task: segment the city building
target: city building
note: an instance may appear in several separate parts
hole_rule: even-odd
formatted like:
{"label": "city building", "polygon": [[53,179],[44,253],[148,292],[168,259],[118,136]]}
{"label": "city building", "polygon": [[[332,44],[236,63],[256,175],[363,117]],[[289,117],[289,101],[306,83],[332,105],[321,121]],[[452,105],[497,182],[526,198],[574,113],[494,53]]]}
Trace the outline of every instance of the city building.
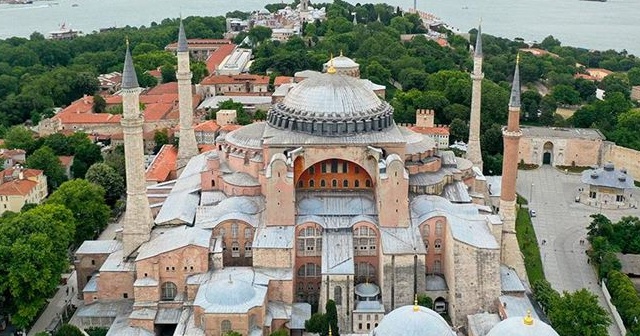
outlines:
{"label": "city building", "polygon": [[587,167],[598,165],[601,157],[601,153],[605,138],[603,134],[597,129],[546,127],[525,126],[521,128],[523,135],[519,144],[518,161],[525,164],[561,166],[574,166]]}
{"label": "city building", "polygon": [[588,205],[605,209],[616,209],[633,207],[637,207],[638,203],[633,196],[633,191],[635,188],[633,176],[629,175],[626,169],[616,169],[613,163],[609,162],[599,168],[582,171],[581,181],[585,187],[579,190],[576,200],[580,202]]}
{"label": "city building", "polygon": [[3,170],[14,166],[17,164],[23,164],[26,159],[26,151],[21,149],[0,149],[0,157],[3,161]]}
{"label": "city building", "polygon": [[233,94],[269,95],[268,89],[270,80],[269,76],[246,74],[240,74],[236,75],[211,75],[203,79],[200,84],[200,93],[205,97],[209,97],[218,95]]}
{"label": "city building", "polygon": [[11,168],[8,168],[0,172],[0,214],[8,211],[19,212],[25,204],[40,204],[46,197],[48,193],[47,188],[47,179],[42,170],[22,168],[19,164]]}

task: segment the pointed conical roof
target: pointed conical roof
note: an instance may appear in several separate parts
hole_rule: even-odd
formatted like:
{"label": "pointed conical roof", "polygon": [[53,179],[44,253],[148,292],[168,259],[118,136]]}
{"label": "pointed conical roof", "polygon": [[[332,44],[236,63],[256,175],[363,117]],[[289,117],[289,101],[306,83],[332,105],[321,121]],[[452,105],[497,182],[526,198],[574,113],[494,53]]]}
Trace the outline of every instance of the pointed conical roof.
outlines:
{"label": "pointed conical roof", "polygon": [[188,46],[183,24],[182,19],[180,21],[179,29],[179,33],[177,49],[178,52],[184,52],[188,51]]}
{"label": "pointed conical roof", "polygon": [[124,67],[122,75],[122,88],[125,89],[138,88],[139,86],[136,74],[131,55],[128,40],[127,45],[125,57]]}
{"label": "pointed conical roof", "polygon": [[521,105],[520,93],[521,93],[519,73],[519,61],[520,57],[518,53],[516,60],[516,65],[514,73],[513,81],[512,86],[509,106],[512,107],[520,107]]}
{"label": "pointed conical roof", "polygon": [[482,48],[482,41],[481,24],[479,24],[478,29],[476,40],[476,43],[474,51],[474,55],[477,57],[481,57],[483,53]]}

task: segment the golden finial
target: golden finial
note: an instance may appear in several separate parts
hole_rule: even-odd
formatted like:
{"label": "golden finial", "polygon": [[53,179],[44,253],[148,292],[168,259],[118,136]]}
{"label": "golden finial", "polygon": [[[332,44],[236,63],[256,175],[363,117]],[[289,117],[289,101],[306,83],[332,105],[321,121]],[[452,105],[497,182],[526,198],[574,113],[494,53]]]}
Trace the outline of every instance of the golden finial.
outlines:
{"label": "golden finial", "polygon": [[329,62],[329,66],[327,70],[327,73],[330,74],[335,74],[336,72],[336,70],[333,63],[333,55],[331,52],[331,57]]}
{"label": "golden finial", "polygon": [[418,300],[418,296],[419,295],[415,294],[414,299],[414,305],[413,310],[414,312],[418,312],[419,311]]}
{"label": "golden finial", "polygon": [[126,47],[129,48],[129,44],[130,46],[128,35],[126,37],[125,35],[125,39]]}
{"label": "golden finial", "polygon": [[343,55],[343,51],[341,48],[340,53],[341,58]]}
{"label": "golden finial", "polygon": [[534,321],[531,315],[531,311],[529,310],[528,309],[527,314],[524,318],[523,321],[525,325],[533,325]]}
{"label": "golden finial", "polygon": [[329,331],[328,335],[331,336],[332,336],[332,328],[330,323],[329,326]]}
{"label": "golden finial", "polygon": [[516,58],[516,65],[519,65],[520,59],[520,54],[518,51]]}

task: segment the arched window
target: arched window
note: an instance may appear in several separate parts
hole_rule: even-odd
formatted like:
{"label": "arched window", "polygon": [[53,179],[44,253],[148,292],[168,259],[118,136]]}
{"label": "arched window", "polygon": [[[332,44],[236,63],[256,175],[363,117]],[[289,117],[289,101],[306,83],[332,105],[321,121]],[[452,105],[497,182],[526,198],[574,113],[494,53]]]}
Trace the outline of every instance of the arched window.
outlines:
{"label": "arched window", "polygon": [[233,223],[231,226],[232,236],[232,238],[238,238],[238,225],[237,223]]}
{"label": "arched window", "polygon": [[310,172],[308,173],[312,175],[315,174],[315,168],[314,166],[310,166],[308,171]]}
{"label": "arched window", "polygon": [[349,187],[349,183],[348,180],[344,179],[346,180],[343,180],[343,186],[344,188],[348,188]]}
{"label": "arched window", "polygon": [[354,183],[355,188],[359,188],[359,183],[360,185],[359,180],[355,180]]}
{"label": "arched window", "polygon": [[440,260],[436,260],[434,261],[433,272],[436,273],[441,273],[441,262]]}
{"label": "arched window", "polygon": [[222,245],[222,250],[225,251],[227,250],[226,244],[223,240]]}
{"label": "arched window", "polygon": [[250,239],[252,236],[252,229],[250,228],[245,228],[244,233],[244,238],[246,239]]}
{"label": "arched window", "polygon": [[436,253],[441,253],[442,243],[440,239],[436,239],[434,243],[434,248]]}
{"label": "arched window", "polygon": [[426,254],[430,253],[429,252],[429,242],[428,240],[424,240],[425,250],[426,248]]}
{"label": "arched window", "polygon": [[321,180],[320,182],[320,186],[324,188],[325,186],[326,188],[326,184],[325,180]]}
{"label": "arched window", "polygon": [[435,232],[437,236],[442,236],[443,228],[444,225],[442,221],[440,220],[439,219],[436,223],[436,225]]}
{"label": "arched window", "polygon": [[301,229],[298,234],[297,243],[297,254],[301,256],[320,256],[322,251],[322,234],[321,230],[314,226]]}
{"label": "arched window", "polygon": [[304,265],[303,265],[299,268],[297,273],[299,278],[300,277],[317,277],[321,275],[321,270],[320,266],[312,263],[308,263]]}
{"label": "arched window", "polygon": [[355,229],[353,233],[354,241],[354,255],[359,256],[376,255],[377,240],[377,236],[375,230],[367,226],[360,226]]}
{"label": "arched window", "polygon": [[337,186],[337,180],[333,179],[335,180],[332,180],[332,187],[336,188]]}
{"label": "arched window", "polygon": [[310,188],[314,188],[315,186],[315,181],[313,180],[309,180],[309,186]]}
{"label": "arched window", "polygon": [[256,325],[256,318],[255,314],[250,314],[249,317],[249,329],[252,330]]}
{"label": "arched window", "polygon": [[341,305],[342,303],[342,290],[340,286],[335,286],[334,289],[334,300],[336,305]]}
{"label": "arched window", "polygon": [[299,180],[298,185],[299,188],[302,188],[304,185],[303,180]]}
{"label": "arched window", "polygon": [[245,257],[252,257],[252,246],[251,242],[245,242]]}
{"label": "arched window", "polygon": [[240,257],[239,247],[239,243],[234,241],[232,244],[232,257]]}
{"label": "arched window", "polygon": [[371,187],[371,180],[367,179],[365,182],[366,187],[369,188]]}
{"label": "arched window", "polygon": [[429,237],[430,229],[430,225],[428,224],[424,224],[423,227],[422,234],[424,238]]}
{"label": "arched window", "polygon": [[164,301],[173,301],[177,294],[177,286],[172,282],[166,282],[162,284],[161,289],[161,300]]}
{"label": "arched window", "polygon": [[224,335],[232,331],[232,326],[231,321],[227,320],[223,320],[221,323],[221,335]]}

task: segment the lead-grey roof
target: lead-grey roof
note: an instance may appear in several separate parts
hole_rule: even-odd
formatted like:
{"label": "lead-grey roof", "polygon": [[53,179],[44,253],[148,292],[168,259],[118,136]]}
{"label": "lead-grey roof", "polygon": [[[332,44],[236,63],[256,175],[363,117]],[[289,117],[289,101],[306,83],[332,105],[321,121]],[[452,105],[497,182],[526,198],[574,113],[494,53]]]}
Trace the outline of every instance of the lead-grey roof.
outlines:
{"label": "lead-grey roof", "polygon": [[130,51],[128,41],[125,56],[124,66],[122,74],[122,82],[121,87],[124,89],[129,89],[138,88],[139,86],[137,78]]}
{"label": "lead-grey roof", "polygon": [[509,293],[518,292],[525,293],[525,288],[517,274],[515,270],[508,266],[504,265],[500,265],[501,279],[501,289],[503,293]]}
{"label": "lead-grey roof", "polygon": [[259,122],[247,125],[228,133],[225,137],[226,142],[230,144],[238,147],[250,149],[261,150],[262,148],[262,139],[264,130],[266,123],[264,122]]}
{"label": "lead-grey roof", "polygon": [[378,301],[357,301],[356,306],[354,312],[363,313],[383,313],[385,312],[384,305]]}
{"label": "lead-grey roof", "polygon": [[356,136],[326,137],[315,135],[278,129],[266,124],[264,135],[263,143],[267,145],[280,146],[291,146],[314,145],[318,146],[327,145],[343,145],[341,144],[367,146],[371,145],[382,144],[403,143],[404,140],[398,128],[394,126],[378,132],[361,133]]}
{"label": "lead-grey roof", "polygon": [[635,187],[633,178],[624,171],[616,169],[610,162],[600,168],[587,170],[582,173],[581,182],[593,186],[608,187],[618,189],[627,189]]}
{"label": "lead-grey roof", "polygon": [[188,50],[188,45],[186,36],[183,24],[182,19],[180,19],[179,29],[179,33],[177,45],[177,52],[187,52]]}
{"label": "lead-grey roof", "polygon": [[222,177],[225,182],[235,186],[250,187],[260,186],[258,179],[254,177],[249,174],[242,172],[236,172],[231,174],[224,174]]}
{"label": "lead-grey roof", "polygon": [[195,227],[181,226],[166,231],[159,235],[142,244],[138,251],[139,251],[136,261],[138,261],[153,257],[163,253],[191,245],[200,247],[209,248],[209,243],[211,235],[210,231]]}
{"label": "lead-grey roof", "polygon": [[412,174],[409,177],[409,186],[429,186],[438,183],[442,182],[446,176],[452,175],[459,172],[457,168],[442,168],[437,171],[433,172]]}
{"label": "lead-grey roof", "polygon": [[296,198],[297,214],[300,216],[316,215],[321,216],[325,215],[336,216],[356,216],[360,215],[377,216],[377,211],[373,194],[365,192],[350,192],[346,193],[326,192],[298,192]]}
{"label": "lead-grey roof", "polygon": [[477,314],[467,316],[468,325],[472,335],[482,336],[486,336],[489,331],[496,325],[501,321],[498,314],[493,314],[484,312]]}
{"label": "lead-grey roof", "polygon": [[398,308],[385,315],[378,325],[371,334],[373,336],[455,336],[456,334],[445,320],[437,313],[430,309],[420,306],[407,305]]}
{"label": "lead-grey roof", "polygon": [[504,320],[496,325],[486,336],[501,336],[505,335],[514,336],[559,336],[559,334],[550,326],[536,318],[535,317],[532,325],[525,324],[521,315]]}
{"label": "lead-grey roof", "polygon": [[500,176],[486,176],[487,183],[487,187],[489,190],[489,195],[493,197],[499,197],[501,193],[501,187],[502,177]]}
{"label": "lead-grey roof", "polygon": [[[119,300],[115,301],[98,301],[78,307],[77,316],[82,317],[110,317],[108,318],[122,317],[126,323],[127,321],[127,317],[132,310],[133,300]],[[116,333],[111,335],[117,335]]]}
{"label": "lead-grey roof", "polygon": [[498,298],[499,304],[503,306],[505,313],[507,318],[516,317],[521,317],[525,316],[530,311],[533,318],[537,320],[539,318],[534,308],[532,303],[527,296],[502,295]]}
{"label": "lead-grey roof", "polygon": [[482,44],[482,40],[481,25],[479,25],[478,28],[476,40],[476,44],[474,52],[474,55],[477,57],[482,57],[483,55]]}
{"label": "lead-grey roof", "polygon": [[448,285],[447,287],[446,279],[442,276],[438,274],[430,274],[425,277],[426,285],[426,290],[429,291],[444,291],[448,290]]}
{"label": "lead-grey roof", "polygon": [[182,311],[180,318],[175,331],[173,335],[179,336],[177,335],[200,336],[205,336],[204,330],[200,328],[195,325],[195,314],[193,314],[193,308],[189,307],[185,307]]}
{"label": "lead-grey roof", "polygon": [[132,262],[123,260],[123,250],[119,250],[109,255],[109,256],[105,261],[101,267],[99,272],[120,272],[135,271],[135,264]]}
{"label": "lead-grey roof", "polygon": [[295,228],[294,226],[271,226],[267,227],[262,227],[257,230],[253,243],[253,249],[262,248],[281,248],[288,249],[293,248]]}
{"label": "lead-grey roof", "polygon": [[155,317],[155,324],[175,324],[179,323],[181,314],[183,309],[181,308],[159,308]]}
{"label": "lead-grey roof", "polygon": [[447,222],[453,237],[456,240],[478,248],[491,249],[498,249],[499,245],[488,226],[487,220],[485,215],[480,215],[477,208],[472,204],[454,204],[443,198],[438,196],[428,195],[421,195],[414,198],[411,202],[411,220],[416,227],[430,218],[437,216],[442,216],[447,218]]}
{"label": "lead-grey roof", "polygon": [[238,196],[224,199],[216,205],[204,206],[197,206],[195,220],[195,226],[210,229],[215,227],[220,223],[226,220],[239,220],[245,222],[250,225],[257,227],[260,222],[260,215],[265,207],[263,196]]}
{"label": "lead-grey roof", "polygon": [[539,137],[537,138],[579,139],[596,140],[604,140],[605,136],[597,129],[587,128],[573,128],[551,127],[520,126],[524,137],[529,138]]}
{"label": "lead-grey roof", "polygon": [[155,334],[145,329],[136,327],[129,326],[129,322],[127,316],[118,316],[113,323],[109,329],[106,336],[154,336]]}
{"label": "lead-grey roof", "polygon": [[521,106],[520,95],[521,90],[520,85],[519,62],[519,57],[518,55],[518,59],[516,62],[511,91],[509,107],[519,107]]}
{"label": "lead-grey roof", "polygon": [[354,61],[351,58],[341,55],[334,57],[330,60],[328,62],[324,63],[324,67],[326,68],[330,66],[332,66],[336,69],[342,69],[359,68],[359,64]]}
{"label": "lead-grey roof", "polygon": [[76,252],[76,255],[81,254],[109,254],[114,252],[122,248],[122,243],[117,240],[88,240],[83,242]]}
{"label": "lead-grey roof", "polygon": [[296,330],[305,329],[305,322],[311,318],[311,305],[307,303],[293,303],[291,313],[291,319],[288,325],[290,330]]}
{"label": "lead-grey roof", "polygon": [[421,134],[415,132],[404,127],[399,127],[400,132],[402,133],[406,141],[406,154],[417,154],[424,153],[428,151],[433,150],[436,146],[434,140]]}
{"label": "lead-grey roof", "polygon": [[324,231],[323,236],[322,261],[322,265],[321,267],[323,275],[354,275],[353,242],[353,236],[351,231],[342,231],[336,232]]}
{"label": "lead-grey roof", "polygon": [[468,187],[464,182],[460,181],[456,181],[452,184],[448,184],[444,186],[442,196],[448,200],[454,203],[471,203],[472,201],[471,197],[469,196]]}
{"label": "lead-grey roof", "polygon": [[384,254],[425,254],[426,250],[418,231],[414,226],[403,228],[391,228],[381,227],[380,229],[382,250]]}
{"label": "lead-grey roof", "polygon": [[201,180],[200,173],[207,169],[206,160],[206,153],[195,156],[189,161],[172,189],[155,219],[155,224],[193,224],[197,207],[200,202],[199,192],[201,189]]}
{"label": "lead-grey roof", "polygon": [[90,293],[97,292],[98,288],[98,282],[99,274],[94,274],[90,279],[82,290],[83,293],[87,293],[92,292]]}

